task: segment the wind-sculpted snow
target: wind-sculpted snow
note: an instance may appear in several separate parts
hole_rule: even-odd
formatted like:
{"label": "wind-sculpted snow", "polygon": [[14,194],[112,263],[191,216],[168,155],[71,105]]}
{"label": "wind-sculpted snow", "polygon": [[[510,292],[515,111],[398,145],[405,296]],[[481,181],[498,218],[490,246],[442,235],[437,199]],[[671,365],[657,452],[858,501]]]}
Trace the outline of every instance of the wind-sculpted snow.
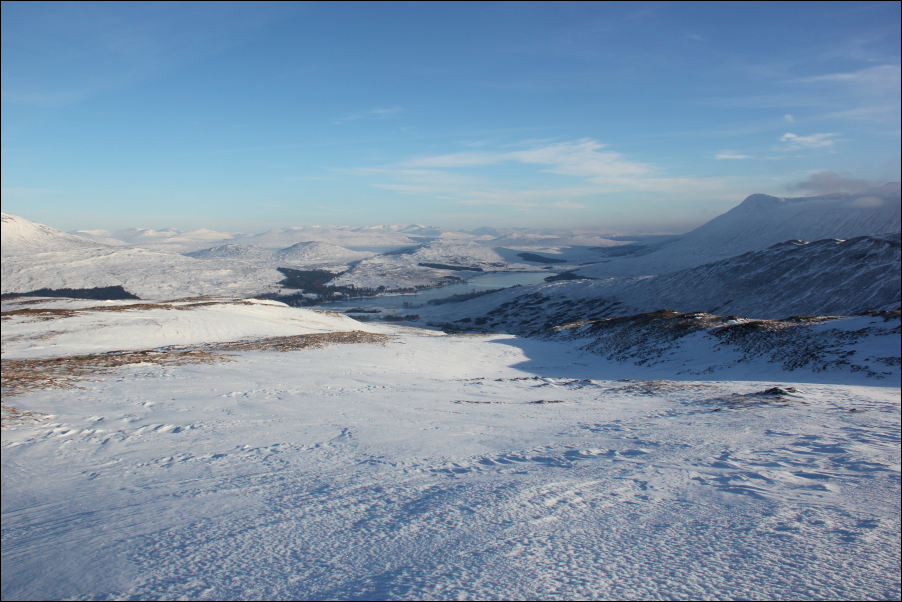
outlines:
{"label": "wind-sculpted snow", "polygon": [[902,303],[902,255],[899,234],[855,238],[844,241],[831,239],[814,242],[788,241],[766,249],[670,274],[643,278],[551,283],[508,290],[437,310],[417,309],[424,319],[457,330],[495,330],[524,333],[578,320],[620,316],[657,310],[664,307],[684,312],[705,311],[767,319],[778,319],[796,315],[852,315],[871,310],[878,311],[898,309]]}
{"label": "wind-sculpted snow", "polygon": [[[274,304],[201,305],[180,311],[117,301],[98,311],[91,301],[34,300],[14,307],[37,310],[28,319],[31,345],[80,340],[86,351],[109,347],[104,330],[144,316],[178,332],[191,316],[206,315],[207,325],[192,332],[214,335],[237,319],[261,325],[246,312],[268,312],[273,324],[242,340],[118,352],[17,359],[12,363],[21,394],[3,399],[2,462],[2,599],[887,599],[899,596],[899,390],[834,362],[822,373],[765,361],[745,362],[745,380],[724,380],[734,369],[682,375],[662,356],[638,366],[577,348],[593,339],[526,340],[507,335],[454,336],[408,328],[382,327],[384,334],[349,331],[270,336],[291,314]],[[803,328],[841,331],[862,347],[876,339],[881,317],[872,315],[873,324],[815,320]],[[15,314],[3,324],[4,348],[29,349],[8,327],[26,314]],[[655,335],[673,351],[705,328],[679,338]],[[829,372],[845,379],[843,384],[815,384]],[[147,343],[157,344],[150,328],[139,331]],[[352,321],[322,314],[338,326]],[[711,344],[736,345],[729,336]],[[592,331],[591,323],[569,331]]]}

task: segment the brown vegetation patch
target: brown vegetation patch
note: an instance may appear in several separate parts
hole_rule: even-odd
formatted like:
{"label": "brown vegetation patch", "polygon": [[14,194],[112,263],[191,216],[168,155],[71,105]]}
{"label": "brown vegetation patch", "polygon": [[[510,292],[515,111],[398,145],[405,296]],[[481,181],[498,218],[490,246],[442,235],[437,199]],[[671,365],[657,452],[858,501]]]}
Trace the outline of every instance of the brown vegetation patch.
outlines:
{"label": "brown vegetation patch", "polygon": [[77,388],[77,383],[90,377],[102,374],[107,374],[122,366],[143,363],[150,363],[160,365],[175,365],[205,363],[211,363],[228,360],[228,356],[220,353],[198,350],[144,350],[131,352],[120,352],[48,358],[12,360],[4,358],[0,372],[3,397],[14,396],[40,389],[51,388]]}
{"label": "brown vegetation patch", "polygon": [[[125,305],[109,306],[95,306],[69,309],[61,308],[26,308],[3,311],[0,319],[6,320],[16,316],[20,316],[37,320],[47,320],[73,316],[89,312],[120,312],[137,311],[158,309],[188,311],[199,307],[223,304],[223,301],[186,299],[175,302],[149,303],[134,303]],[[226,302],[231,305],[251,305],[250,301],[234,301]],[[19,304],[34,303],[34,301],[26,301]],[[178,305],[174,303],[188,303],[184,305]]]}
{"label": "brown vegetation patch", "polygon": [[[311,348],[320,349],[332,344],[375,343],[384,344],[395,337],[385,335],[358,331],[309,334],[179,347],[175,346],[149,350],[129,351],[34,359],[3,359],[0,378],[3,399],[42,389],[55,388],[78,388],[79,383],[97,376],[110,373],[123,366],[146,363],[164,366],[234,361],[227,352],[260,350],[285,352]],[[34,412],[23,412],[3,402],[2,423],[8,427],[9,421],[39,414]]]}
{"label": "brown vegetation patch", "polygon": [[383,345],[395,337],[386,335],[361,331],[352,331],[348,332],[334,332],[297,335],[221,343],[212,343],[204,346],[204,349],[220,351],[247,351],[252,350],[275,351],[291,351],[310,348],[323,348],[331,344],[379,343]]}

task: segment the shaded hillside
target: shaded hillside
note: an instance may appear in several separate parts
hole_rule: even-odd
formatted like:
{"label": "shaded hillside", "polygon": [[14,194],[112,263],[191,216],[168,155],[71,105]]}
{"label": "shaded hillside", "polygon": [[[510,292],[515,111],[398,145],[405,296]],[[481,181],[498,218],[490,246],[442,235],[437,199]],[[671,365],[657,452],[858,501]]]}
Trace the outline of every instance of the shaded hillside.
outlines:
{"label": "shaded hillside", "polygon": [[782,320],[756,320],[699,313],[686,314],[667,310],[624,317],[576,322],[552,328],[536,335],[543,339],[578,342],[580,349],[599,355],[610,361],[646,366],[666,365],[682,374],[699,375],[762,361],[777,364],[786,372],[801,369],[815,371],[862,372],[875,379],[898,378],[900,363],[900,311],[883,312],[851,318],[799,317]]}
{"label": "shaded hillside", "polygon": [[747,316],[764,319],[779,319],[794,315],[853,315],[869,310],[897,310],[902,300],[901,253],[900,234],[862,237],[848,240],[823,240],[812,243],[789,241],[761,250],[667,275],[634,279],[613,279],[598,281],[558,282],[503,291],[491,296],[456,304],[443,314],[424,312],[424,319],[448,329],[502,331],[522,334],[575,320],[604,318],[652,311],[665,307],[686,312],[696,311]]}

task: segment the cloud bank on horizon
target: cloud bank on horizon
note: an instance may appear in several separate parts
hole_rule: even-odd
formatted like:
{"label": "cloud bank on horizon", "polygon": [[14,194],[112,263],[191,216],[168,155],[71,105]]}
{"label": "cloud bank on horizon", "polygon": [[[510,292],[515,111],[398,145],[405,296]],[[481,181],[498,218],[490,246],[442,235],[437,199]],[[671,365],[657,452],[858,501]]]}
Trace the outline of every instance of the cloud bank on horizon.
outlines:
{"label": "cloud bank on horizon", "polygon": [[313,223],[432,223],[446,227],[508,226],[685,231],[723,212],[753,192],[796,195],[853,192],[900,178],[900,5],[894,1],[815,4],[509,4],[65,3],[2,3],[2,198],[4,210],[61,228],[202,227],[247,231]]}

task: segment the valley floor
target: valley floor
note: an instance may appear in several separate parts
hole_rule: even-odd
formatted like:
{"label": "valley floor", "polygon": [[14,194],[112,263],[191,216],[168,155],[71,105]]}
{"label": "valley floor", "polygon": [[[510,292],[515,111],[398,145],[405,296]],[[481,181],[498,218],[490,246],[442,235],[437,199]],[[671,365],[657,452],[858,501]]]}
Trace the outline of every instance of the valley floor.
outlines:
{"label": "valley floor", "polygon": [[131,363],[78,381],[78,388],[37,390],[3,400],[19,410],[6,421],[2,436],[2,599],[551,599],[900,598],[900,390],[895,386],[827,384],[795,373],[762,373],[759,379],[687,381],[615,366],[565,344],[500,335],[446,336],[437,332],[379,326],[386,338],[288,351],[232,350],[205,363]]}

